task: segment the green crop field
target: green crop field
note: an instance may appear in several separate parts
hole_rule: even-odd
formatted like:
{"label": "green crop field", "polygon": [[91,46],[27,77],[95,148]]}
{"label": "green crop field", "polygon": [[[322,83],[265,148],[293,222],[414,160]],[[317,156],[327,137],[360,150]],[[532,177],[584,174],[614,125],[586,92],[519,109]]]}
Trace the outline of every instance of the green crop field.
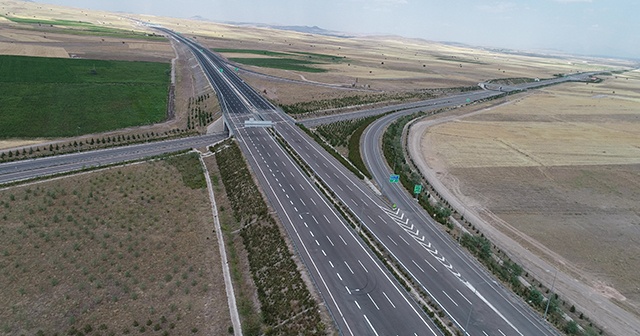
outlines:
{"label": "green crop field", "polygon": [[316,68],[307,65],[322,64],[315,62],[291,58],[229,58],[229,60],[240,63],[248,65],[252,65],[261,67],[274,68],[278,69],[298,71],[318,73],[327,72],[327,69]]}
{"label": "green crop field", "polygon": [[329,61],[341,61],[345,59],[345,57],[338,56],[326,54],[322,54],[306,52],[299,52],[297,51],[288,53],[280,52],[276,52],[267,50],[247,49],[218,48],[211,49],[216,52],[223,53],[237,53],[248,54],[263,55],[277,57],[283,56],[288,57],[303,57],[306,59],[319,59],[326,62]]}
{"label": "green crop field", "polygon": [[327,72],[328,70],[312,66],[315,65],[334,63],[344,61],[343,57],[321,54],[302,52],[287,52],[287,53],[253,49],[242,49],[214,48],[213,51],[224,53],[250,54],[268,56],[267,58],[233,57],[228,59],[232,61],[243,64],[269,68],[317,73]]}
{"label": "green crop field", "polygon": [[82,21],[68,20],[47,20],[31,18],[22,18],[18,17],[4,16],[6,18],[12,21],[17,23],[34,24],[56,25],[63,26],[81,26],[92,25],[92,23]]}
{"label": "green crop field", "polygon": [[216,52],[223,53],[232,53],[253,54],[257,55],[276,56],[290,56],[289,54],[280,52],[275,52],[266,50],[246,49],[240,49],[218,48],[213,48],[212,50]]}
{"label": "green crop field", "polygon": [[30,25],[49,26],[59,28],[56,32],[61,33],[84,35],[93,35],[117,37],[128,38],[157,39],[165,39],[164,37],[156,35],[148,35],[147,33],[139,31],[127,30],[96,25],[89,22],[70,20],[64,20],[60,19],[52,20],[29,18],[24,18],[8,16],[1,16],[13,22]]}
{"label": "green crop field", "polygon": [[341,56],[337,56],[326,54],[322,54],[306,52],[294,52],[297,54],[303,55],[307,58],[312,59],[320,59],[323,61],[334,62],[338,62],[342,61],[346,59],[346,57]]}
{"label": "green crop field", "polygon": [[165,63],[112,61],[11,56],[0,56],[0,105],[2,109],[0,116],[0,138],[65,137],[100,132],[162,121],[165,117],[170,66]]}

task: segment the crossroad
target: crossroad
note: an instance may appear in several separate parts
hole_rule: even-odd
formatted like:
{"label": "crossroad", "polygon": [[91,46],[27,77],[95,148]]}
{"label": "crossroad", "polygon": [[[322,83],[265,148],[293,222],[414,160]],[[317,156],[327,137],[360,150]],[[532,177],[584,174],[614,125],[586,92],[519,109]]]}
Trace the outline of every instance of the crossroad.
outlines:
{"label": "crossroad", "polygon": [[[275,123],[275,130],[282,134],[299,130],[288,117],[282,114],[230,71],[225,71],[224,63],[209,51],[178,35],[165,31],[181,42],[189,45],[216,91],[231,129],[269,201],[283,223],[309,273],[331,314],[340,333],[346,335],[440,335],[441,333],[427,315],[377,258],[320,191],[313,180],[302,171],[266,128],[245,127],[245,122],[251,118],[258,120],[269,120]],[[298,140],[287,138],[294,142]]]}
{"label": "crossroad", "polygon": [[[226,64],[219,56],[187,39],[174,35],[183,42],[191,45],[218,93],[218,98],[227,109],[236,136],[271,203],[285,224],[342,333],[349,334],[419,334],[439,333],[411,299],[402,294],[396,281],[369,255],[368,261],[379,266],[366,266],[363,243],[335,244],[350,236],[359,241],[345,222],[324,199],[310,179],[289,159],[283,161],[280,157],[286,155],[265,129],[244,128],[243,123],[249,118],[272,121],[274,131],[281,135],[331,191],[340,202],[350,208],[362,226],[367,228],[401,266],[444,311],[457,327],[469,335],[554,335],[559,334],[518,298],[501,286],[438,227],[420,208],[403,203],[399,210],[391,210],[387,201],[376,194],[371,188],[349,171],[298,128],[291,119],[253,90],[232,71],[226,71]],[[491,91],[480,91],[430,102],[433,108],[453,106],[499,94]],[[375,279],[373,274],[367,273],[366,281],[376,283],[375,290],[360,298],[356,298],[362,292],[353,290],[348,283],[359,283],[357,269],[370,271],[378,267],[382,271]],[[402,301],[415,313],[403,314],[399,320],[392,315]],[[380,303],[388,301],[392,311],[383,312]],[[396,293],[407,299],[391,299],[390,293]],[[364,145],[378,146],[377,140]],[[326,258],[328,268],[321,266]],[[347,298],[345,303],[336,297]],[[225,103],[230,95],[229,101],[242,103]],[[359,255],[357,259],[351,259],[351,255]],[[400,113],[410,113],[410,108]],[[384,282],[386,288],[378,288]],[[353,266],[362,264],[361,269]]]}
{"label": "crossroad", "polygon": [[[366,228],[401,267],[437,304],[465,335],[558,335],[557,331],[546,323],[521,300],[504,288],[455,242],[451,240],[405,191],[388,183],[389,170],[382,158],[379,143],[383,128],[398,117],[418,111],[458,105],[490,97],[501,93],[486,90],[365,112],[369,115],[397,111],[374,122],[364,134],[363,156],[382,191],[382,196],[348,170],[296,126],[291,118],[267,101],[229,69],[221,57],[191,40],[164,28],[158,28],[175,40],[189,47],[217,95],[229,130],[236,138],[270,203],[288,232],[300,257],[331,315],[339,332],[344,335],[442,335],[440,331],[411,295],[404,289],[349,225],[320,190],[315,179],[304,173],[267,129],[244,126],[248,119],[271,122],[273,131],[280,135],[330,191],[340,203],[348,207],[360,226]],[[79,169],[85,167],[135,159],[181,149],[204,146],[223,139],[221,134],[40,159],[0,165],[0,183]],[[389,208],[389,199],[398,204],[396,209]],[[576,77],[553,80],[560,81],[583,78]]]}

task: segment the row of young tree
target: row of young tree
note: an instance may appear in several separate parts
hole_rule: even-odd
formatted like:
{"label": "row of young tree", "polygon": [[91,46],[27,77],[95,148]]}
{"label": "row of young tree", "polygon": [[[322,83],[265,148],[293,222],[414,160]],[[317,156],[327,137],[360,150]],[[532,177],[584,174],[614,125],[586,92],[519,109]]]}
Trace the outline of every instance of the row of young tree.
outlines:
{"label": "row of young tree", "polygon": [[[514,262],[493,244],[474,226],[458,214],[454,213],[447,202],[441,198],[428,182],[417,170],[411,159],[407,160],[403,146],[402,137],[405,126],[410,122],[428,114],[423,112],[414,114],[400,118],[390,125],[383,136],[383,153],[388,163],[400,177],[400,182],[411,193],[415,184],[421,184],[426,187],[418,197],[419,203],[436,221],[446,226],[448,233],[454,235],[454,226],[449,219],[452,214],[458,215],[458,219],[472,229],[467,233],[458,233],[460,244],[466,248],[473,254],[495,275],[540,312],[546,312],[548,319],[562,330],[569,335],[580,335],[591,336],[603,334],[602,330],[596,327],[581,312],[578,319],[585,321],[579,325],[574,319],[567,319],[565,310],[567,303],[556,294],[545,289],[549,302],[541,292],[543,285],[523,270],[521,266]],[[575,314],[575,307],[571,306],[568,311]],[[537,286],[531,285],[526,288],[525,283],[537,283]],[[442,112],[443,110],[430,112],[430,114]]]}
{"label": "row of young tree", "polygon": [[5,151],[0,154],[0,161],[4,162],[28,158],[41,157],[87,150],[110,147],[120,145],[132,144],[161,139],[170,138],[183,135],[188,134],[187,130],[181,129],[173,129],[162,133],[153,131],[149,132],[125,135],[118,135],[87,139],[65,143],[54,143],[47,145]]}

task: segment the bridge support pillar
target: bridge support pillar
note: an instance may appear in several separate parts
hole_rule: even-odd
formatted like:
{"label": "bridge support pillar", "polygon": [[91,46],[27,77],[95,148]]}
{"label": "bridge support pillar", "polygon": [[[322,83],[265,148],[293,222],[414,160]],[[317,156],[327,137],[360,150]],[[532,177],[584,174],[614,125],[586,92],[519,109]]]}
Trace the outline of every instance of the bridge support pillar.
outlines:
{"label": "bridge support pillar", "polygon": [[229,127],[229,123],[228,123],[226,115],[223,113],[222,112],[223,130],[226,131],[229,135],[230,136],[234,136],[233,131],[231,127]]}

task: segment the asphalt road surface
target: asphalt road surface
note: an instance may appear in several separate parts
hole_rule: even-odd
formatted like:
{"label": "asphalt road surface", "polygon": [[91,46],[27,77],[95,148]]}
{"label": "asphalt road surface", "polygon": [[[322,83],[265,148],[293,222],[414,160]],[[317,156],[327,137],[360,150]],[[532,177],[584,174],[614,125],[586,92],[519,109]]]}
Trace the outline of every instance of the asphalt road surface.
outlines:
{"label": "asphalt road surface", "polygon": [[267,197],[284,225],[320,294],[328,308],[341,334],[348,335],[441,335],[440,331],[372,253],[310,180],[289,157],[267,129],[246,127],[243,123],[250,118],[275,121],[277,131],[281,127],[296,128],[290,119],[279,112],[233,73],[225,70],[224,64],[220,58],[192,42],[165,30],[179,41],[190,46],[216,91],[226,114],[227,125],[232,131]]}
{"label": "asphalt road surface", "polygon": [[[276,163],[274,156],[276,142],[263,130],[243,131],[242,122],[250,117],[274,122],[274,127],[327,185],[360,219],[360,224],[367,227],[386,248],[439,304],[461,329],[469,335],[557,335],[555,331],[520,299],[501,286],[438,227],[423,210],[419,208],[403,190],[382,188],[383,195],[400,205],[400,211],[391,211],[386,200],[381,198],[362,181],[357,178],[292,123],[291,119],[266,101],[231,71],[225,71],[224,62],[209,50],[199,49],[203,56],[203,67],[219,92],[218,98],[224,101],[229,97],[230,103],[222,103],[229,109],[226,114],[237,117],[231,123],[253,168],[258,174],[271,202],[285,223],[305,261],[342,332],[354,332],[347,324],[352,320],[366,320],[362,325],[366,327],[371,319],[362,317],[355,314],[345,318],[343,304],[334,300],[340,290],[323,281],[330,277],[318,265],[305,247],[320,243],[311,232],[306,238],[298,231],[307,229],[309,222],[300,212],[311,213],[316,219],[335,214],[330,206],[309,200],[320,195],[310,182],[305,189],[297,190],[294,198],[286,187],[306,186],[297,179],[307,179],[291,161],[286,169],[292,177],[285,173],[276,181],[275,167],[281,173],[286,162]],[[418,110],[460,105],[501,93],[485,90],[424,102],[418,107],[409,108],[383,118],[387,123],[400,116]],[[386,313],[375,320],[384,325],[408,326],[421,324],[409,322],[415,317],[409,313],[398,320]],[[378,149],[378,154],[364,155],[368,163],[381,159],[378,137],[365,139],[363,145]],[[321,224],[325,231],[339,224],[347,229],[338,216]],[[353,248],[334,252],[343,259],[356,252]],[[389,176],[382,168],[375,172],[379,183]],[[575,80],[574,76],[553,80],[557,82]],[[547,85],[551,82],[536,82],[536,85]],[[297,215],[303,226],[293,220]],[[370,332],[367,328],[354,334]],[[395,332],[402,334],[411,330]],[[347,289],[348,296],[354,294]]]}
{"label": "asphalt road surface", "polygon": [[227,138],[227,134],[211,134],[203,136],[185,138],[118,147],[106,149],[68,154],[35,159],[17,161],[0,164],[0,184],[79,170],[84,168],[95,167],[141,159],[192,148],[203,147]]}
{"label": "asphalt road surface", "polygon": [[[380,197],[367,185],[356,177],[298,128],[288,116],[264,99],[229,69],[218,55],[175,33],[162,30],[177,40],[189,46],[217,94],[229,129],[236,137],[271,204],[283,222],[342,335],[440,335],[440,331],[377,259],[322,195],[314,184],[285,153],[267,129],[245,127],[245,121],[250,118],[273,121],[274,127],[329,187],[360,219],[360,224],[367,227],[387,249],[468,335],[556,335],[554,331],[520,300],[503,288],[438,227],[398,185],[384,184],[390,172],[381,159],[379,138],[384,125],[402,115],[425,109],[459,105],[498,94],[493,91],[479,91],[391,108],[402,111],[384,117],[372,125],[365,134],[363,149],[365,159],[382,190],[384,197]],[[223,139],[224,135],[203,136],[9,163],[0,165],[0,183],[59,173],[82,168],[132,160],[188,148],[205,146]],[[388,199],[398,204],[399,211],[390,211]],[[566,81],[574,78],[561,78],[556,81]],[[386,113],[380,109],[369,113]]]}

